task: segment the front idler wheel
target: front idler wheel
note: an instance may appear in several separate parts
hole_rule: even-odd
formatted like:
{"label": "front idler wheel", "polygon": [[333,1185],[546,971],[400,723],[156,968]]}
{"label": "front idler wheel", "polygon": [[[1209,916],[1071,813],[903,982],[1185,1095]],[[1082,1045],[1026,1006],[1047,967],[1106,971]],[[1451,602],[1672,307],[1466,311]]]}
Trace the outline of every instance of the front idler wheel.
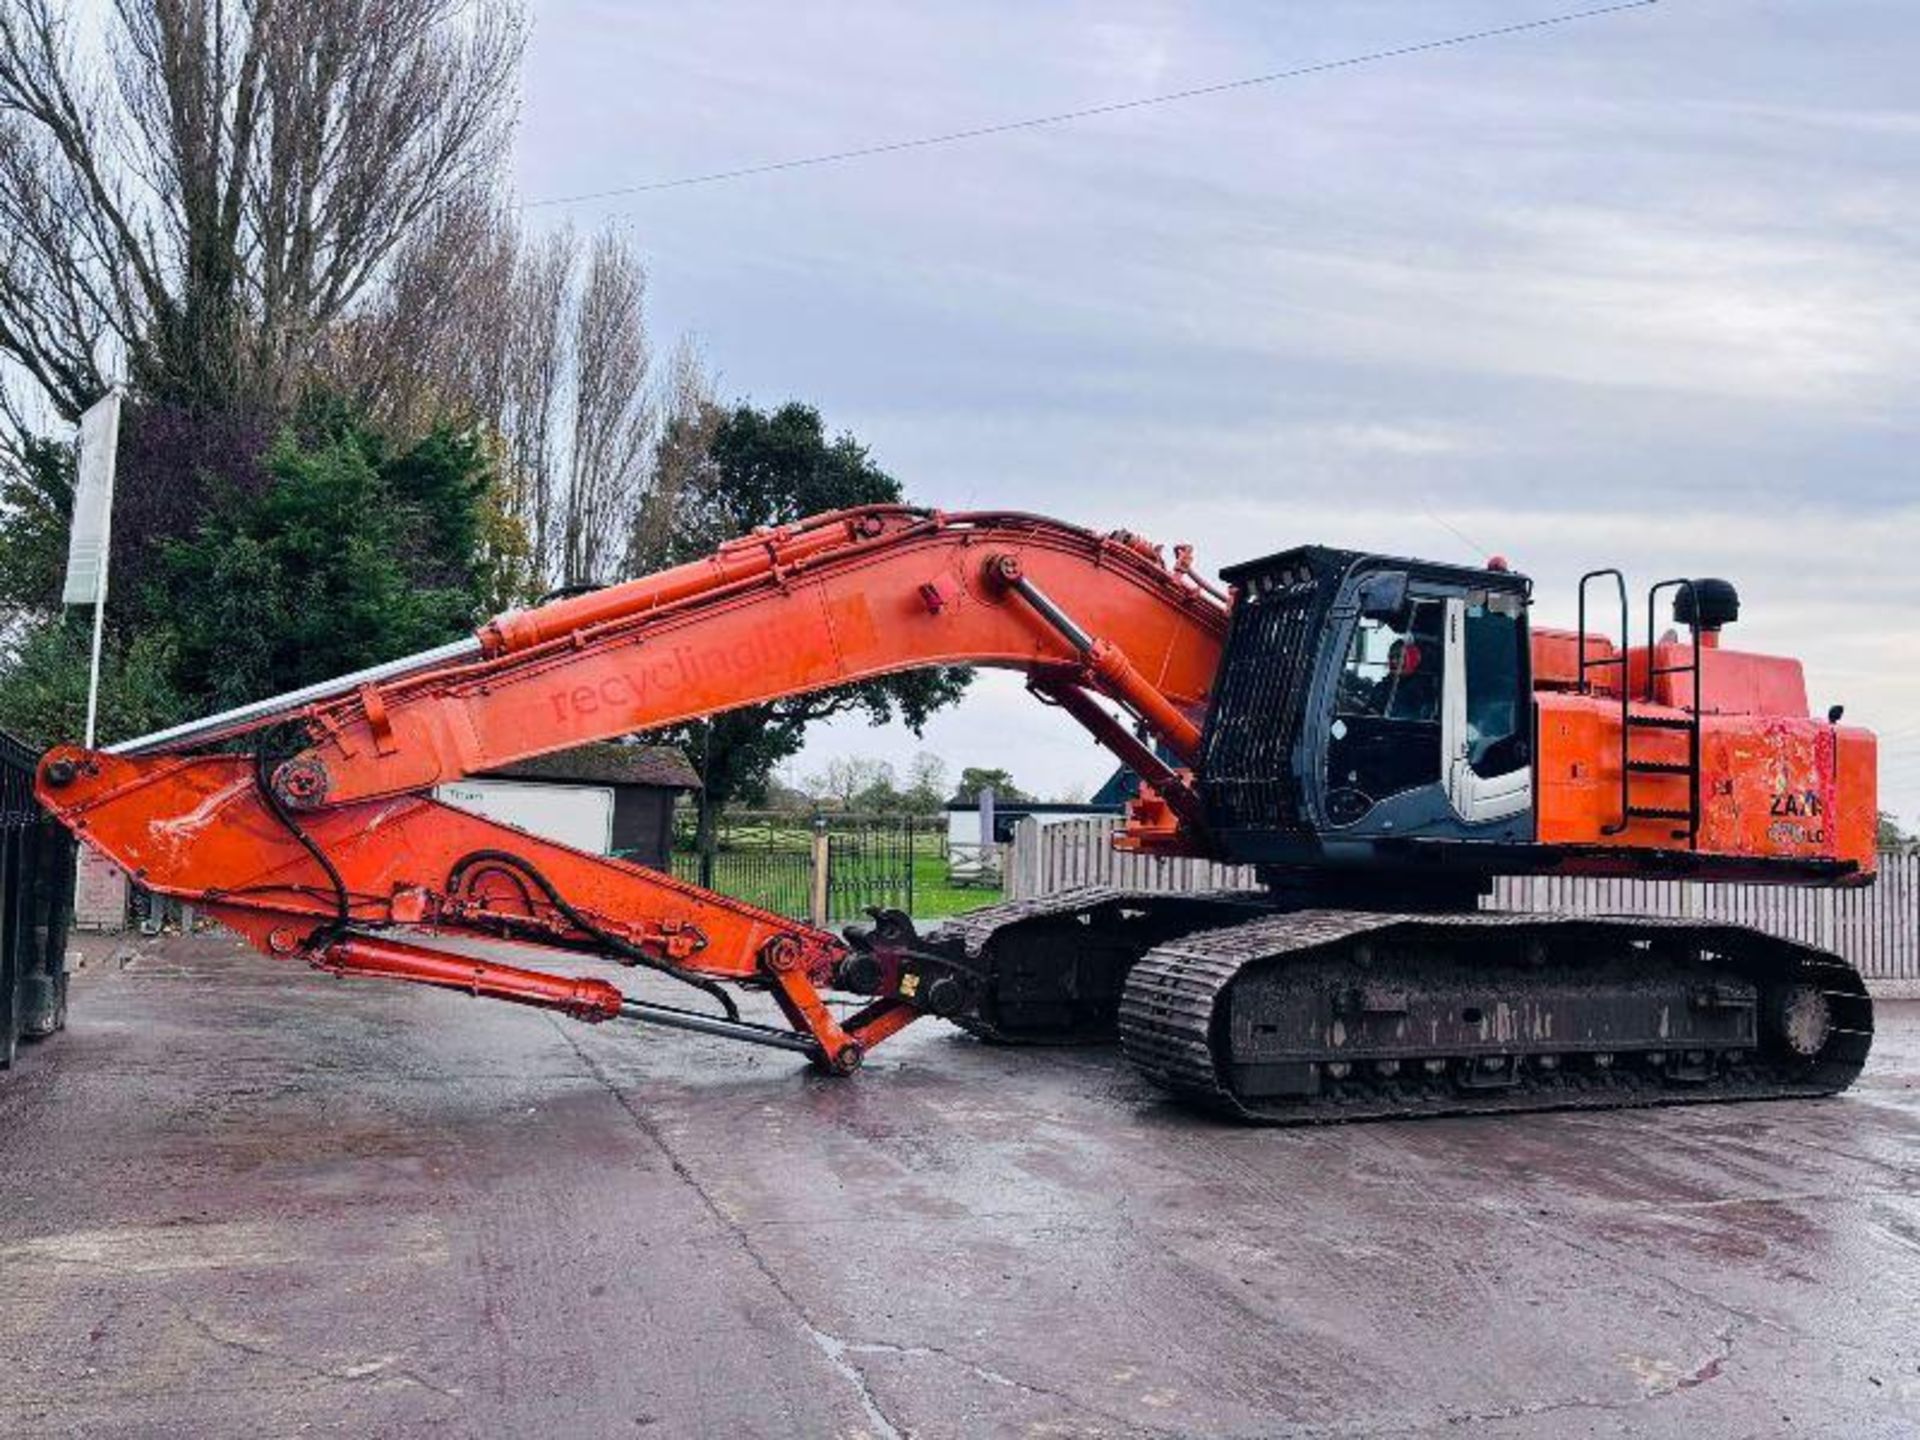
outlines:
{"label": "front idler wheel", "polygon": [[1827,997],[1821,990],[1810,984],[1797,984],[1778,991],[1770,1008],[1773,1031],[1790,1055],[1800,1060],[1813,1061],[1825,1050],[1833,1029],[1833,1016]]}

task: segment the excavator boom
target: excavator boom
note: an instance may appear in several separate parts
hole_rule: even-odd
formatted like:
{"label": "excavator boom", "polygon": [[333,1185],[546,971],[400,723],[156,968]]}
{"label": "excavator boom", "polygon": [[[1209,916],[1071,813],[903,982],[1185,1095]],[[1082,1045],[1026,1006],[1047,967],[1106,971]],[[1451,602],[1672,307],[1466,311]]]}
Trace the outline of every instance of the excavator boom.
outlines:
{"label": "excavator boom", "polygon": [[[398,929],[597,953],[662,970],[705,990],[725,1008],[720,1023],[743,1039],[788,1044],[740,1022],[714,981],[767,987],[821,1063],[840,1070],[919,1011],[901,998],[954,978],[892,969],[867,1012],[840,1026],[819,999],[851,951],[847,940],[641,867],[547,842],[434,800],[433,787],[538,754],[934,663],[1019,669],[1177,793],[1184,783],[1107,708],[1113,705],[1170,751],[1190,760],[1227,624],[1222,600],[1143,542],[1022,515],[945,515],[892,506],[833,513],[741,538],[698,563],[491,621],[475,640],[325,692],[192,726],[108,754],[56,749],[42,763],[41,792],[51,810],[150,889],[190,900],[273,956],[298,957],[327,970],[417,980],[605,1020],[630,1003],[607,981],[566,981],[393,938]],[[294,755],[196,753],[212,741],[230,747],[292,723],[307,739]]]}

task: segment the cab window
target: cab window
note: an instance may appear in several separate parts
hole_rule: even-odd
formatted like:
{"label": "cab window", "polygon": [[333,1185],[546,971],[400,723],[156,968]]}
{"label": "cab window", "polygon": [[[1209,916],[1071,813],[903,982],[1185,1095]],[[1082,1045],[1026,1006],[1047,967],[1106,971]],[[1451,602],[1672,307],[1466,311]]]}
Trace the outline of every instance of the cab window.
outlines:
{"label": "cab window", "polygon": [[1529,710],[1524,692],[1522,602],[1518,596],[1496,595],[1471,596],[1465,609],[1464,640],[1467,689],[1467,760],[1474,773],[1486,779],[1508,774],[1526,765]]}
{"label": "cab window", "polygon": [[1395,621],[1364,617],[1356,623],[1338,678],[1327,752],[1327,784],[1335,823],[1351,823],[1382,798],[1441,781],[1441,706],[1444,669],[1444,601],[1415,599]]}

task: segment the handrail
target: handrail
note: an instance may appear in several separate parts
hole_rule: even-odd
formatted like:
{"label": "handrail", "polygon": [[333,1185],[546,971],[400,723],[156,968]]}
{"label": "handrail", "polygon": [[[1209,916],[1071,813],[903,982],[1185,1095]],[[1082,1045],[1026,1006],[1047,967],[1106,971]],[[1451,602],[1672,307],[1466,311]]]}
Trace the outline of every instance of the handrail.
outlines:
{"label": "handrail", "polygon": [[[1591,693],[1587,670],[1620,666],[1618,689],[1620,701],[1620,819],[1616,823],[1602,827],[1602,834],[1615,835],[1624,832],[1630,823],[1630,741],[1629,676],[1627,661],[1630,626],[1628,592],[1623,572],[1612,566],[1586,572],[1580,579],[1578,597],[1578,692],[1583,695]],[[1619,611],[1619,645],[1613,657],[1590,662],[1587,657],[1586,626],[1588,584],[1592,581],[1610,575],[1616,583]]]}
{"label": "handrail", "polygon": [[[1654,702],[1658,675],[1691,673],[1692,681],[1688,732],[1688,840],[1690,849],[1697,849],[1701,818],[1702,702],[1702,675],[1698,595],[1693,579],[1677,578],[1658,582],[1649,589],[1647,599],[1647,641],[1646,700]],[[1660,594],[1669,589],[1676,590],[1676,597],[1685,596],[1694,619],[1688,626],[1691,645],[1689,664],[1670,666],[1658,665],[1655,638],[1657,601]]]}

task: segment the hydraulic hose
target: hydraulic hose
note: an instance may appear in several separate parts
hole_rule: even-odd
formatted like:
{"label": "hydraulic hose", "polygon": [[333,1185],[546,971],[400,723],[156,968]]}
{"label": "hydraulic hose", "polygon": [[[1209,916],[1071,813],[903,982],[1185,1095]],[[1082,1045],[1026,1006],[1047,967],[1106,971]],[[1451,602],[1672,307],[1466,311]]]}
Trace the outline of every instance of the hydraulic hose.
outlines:
{"label": "hydraulic hose", "polygon": [[509,851],[482,848],[462,856],[450,869],[447,885],[449,894],[458,893],[469,871],[477,866],[498,866],[513,879],[523,875],[534,883],[550,905],[572,925],[600,943],[607,953],[664,975],[710,996],[721,1006],[729,1022],[741,1019],[733,998],[715,982],[664,961],[602,927],[569,903],[534,863]]}

